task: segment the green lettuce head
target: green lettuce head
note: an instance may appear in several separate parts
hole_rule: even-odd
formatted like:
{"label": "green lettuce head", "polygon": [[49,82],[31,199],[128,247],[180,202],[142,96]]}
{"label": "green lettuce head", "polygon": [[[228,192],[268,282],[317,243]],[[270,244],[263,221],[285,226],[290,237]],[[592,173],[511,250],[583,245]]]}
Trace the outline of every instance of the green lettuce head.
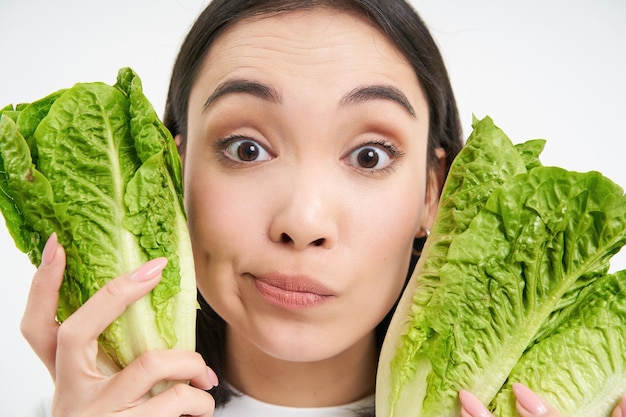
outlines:
{"label": "green lettuce head", "polygon": [[44,244],[51,233],[56,233],[67,254],[67,266],[59,296],[58,319],[62,322],[108,281],[139,266],[148,260],[162,256],[168,259],[161,281],[150,293],[129,308],[102,333],[98,342],[108,358],[108,366],[121,369],[143,352],[154,349],[195,349],[196,286],[194,268],[183,203],[181,164],[173,139],[144,95],[139,77],[129,67],[119,70],[116,84],[111,86],[104,83],[80,83],[31,103],[5,107],[0,113],[0,208],[17,247],[28,255],[35,265],[39,265]]}
{"label": "green lettuce head", "polygon": [[544,144],[540,139],[516,145],[487,117],[474,123],[474,131],[453,163],[443,190],[437,218],[419,261],[391,322],[379,362],[376,403],[378,417],[425,417],[460,416],[459,390],[470,390],[499,417],[517,416],[511,385],[516,382],[524,383],[547,399],[566,416],[608,417],[625,392],[626,380],[626,270],[609,276],[609,260],[626,242],[626,199],[623,189],[597,172],[580,173],[542,165],[538,158]]}

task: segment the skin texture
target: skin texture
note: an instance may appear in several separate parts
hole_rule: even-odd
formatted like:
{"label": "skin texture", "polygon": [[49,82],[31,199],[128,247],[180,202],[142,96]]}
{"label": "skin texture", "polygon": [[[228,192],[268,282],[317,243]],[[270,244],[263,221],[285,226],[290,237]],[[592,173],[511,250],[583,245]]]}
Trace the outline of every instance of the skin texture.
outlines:
{"label": "skin texture", "polygon": [[[426,149],[428,129],[428,111],[424,94],[410,65],[379,32],[359,18],[347,14],[320,10],[240,22],[224,33],[210,50],[190,97],[187,146],[184,160],[186,184],[185,192],[199,288],[204,297],[228,324],[229,383],[251,395],[269,402],[293,406],[334,405],[353,401],[373,392],[376,356],[373,330],[391,308],[403,285],[414,237],[428,226],[436,194],[426,192]],[[409,109],[395,100],[371,94],[348,98],[357,89],[372,86],[392,87],[405,96]],[[362,166],[357,156],[368,149],[380,158],[371,168]],[[261,150],[251,162],[242,160],[237,150],[248,149],[248,142]],[[299,295],[287,289],[274,291],[277,287],[305,281]],[[226,94],[215,94],[235,81],[240,85]],[[242,81],[264,85],[263,93],[259,87],[240,86]],[[271,289],[258,288],[258,282],[270,282]],[[262,296],[270,290],[280,301]]]}
{"label": "skin texture", "polygon": [[[321,406],[346,403],[374,393],[376,358],[373,329],[391,307],[402,287],[414,237],[431,224],[437,208],[438,173],[426,169],[427,108],[422,91],[413,71],[391,44],[363,20],[348,14],[320,10],[239,22],[222,35],[213,46],[190,96],[188,145],[184,159],[186,197],[200,292],[228,322],[227,340],[229,383],[250,395],[269,402],[295,406]],[[157,285],[165,260],[159,258],[110,282],[60,326],[55,319],[59,288],[65,266],[65,253],[53,234],[45,247],[42,263],[34,277],[20,329],[55,381],[53,416],[212,416],[214,401],[206,391],[219,382],[197,352],[167,351],[146,353],[117,374],[107,375],[98,368],[97,335],[127,307]],[[518,393],[520,415],[558,417],[559,413],[523,389]],[[489,413],[469,392],[460,393],[464,417],[487,417]],[[163,379],[190,380],[149,399],[144,394]],[[611,417],[626,415],[619,405]],[[224,88],[224,81],[247,80]],[[357,88],[377,86],[352,94]]]}

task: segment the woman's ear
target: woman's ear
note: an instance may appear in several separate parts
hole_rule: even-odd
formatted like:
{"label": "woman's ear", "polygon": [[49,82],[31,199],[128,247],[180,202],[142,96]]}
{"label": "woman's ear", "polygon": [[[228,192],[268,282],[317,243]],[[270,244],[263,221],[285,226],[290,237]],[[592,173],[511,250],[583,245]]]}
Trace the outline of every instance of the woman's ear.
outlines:
{"label": "woman's ear", "polygon": [[181,159],[184,165],[185,153],[185,147],[183,143],[182,136],[181,134],[177,134],[176,136],[175,134],[174,141]]}
{"label": "woman's ear", "polygon": [[441,192],[445,180],[446,164],[446,151],[442,148],[436,148],[435,153],[437,160],[436,164],[428,168],[428,178],[427,187],[425,195],[425,201],[424,210],[422,216],[421,226],[414,237],[421,238],[427,237],[434,223],[438,211]]}

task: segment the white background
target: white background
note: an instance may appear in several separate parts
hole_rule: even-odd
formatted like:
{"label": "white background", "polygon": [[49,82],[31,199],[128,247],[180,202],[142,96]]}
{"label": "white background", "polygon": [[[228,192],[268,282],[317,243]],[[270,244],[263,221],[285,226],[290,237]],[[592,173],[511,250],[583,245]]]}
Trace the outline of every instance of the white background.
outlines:
{"label": "white background", "polygon": [[[470,132],[472,112],[480,117],[488,115],[516,142],[539,137],[549,139],[541,160],[546,165],[557,165],[580,171],[599,170],[622,186],[626,186],[625,152],[626,90],[626,2],[615,0],[527,0],[519,3],[493,0],[412,0],[442,49],[456,93],[466,134]],[[10,103],[29,102],[79,81],[102,81],[113,83],[119,67],[130,66],[141,76],[146,94],[161,115],[171,68],[181,39],[207,2],[198,0],[111,0],[99,3],[71,0],[0,0],[0,107]],[[3,381],[0,391],[0,415],[25,416],[34,402],[53,390],[49,377],[19,333],[19,324],[33,270],[25,255],[16,249],[0,219],[0,318],[0,375]],[[612,270],[626,268],[626,254],[620,253],[614,259]]]}

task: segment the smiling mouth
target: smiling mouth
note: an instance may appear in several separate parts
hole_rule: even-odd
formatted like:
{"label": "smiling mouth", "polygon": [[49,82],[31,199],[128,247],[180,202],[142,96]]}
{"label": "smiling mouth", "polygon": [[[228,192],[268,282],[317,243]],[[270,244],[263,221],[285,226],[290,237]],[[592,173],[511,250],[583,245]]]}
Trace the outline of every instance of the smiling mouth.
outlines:
{"label": "smiling mouth", "polygon": [[261,278],[253,276],[253,283],[259,294],[265,299],[271,303],[280,307],[288,309],[302,309],[317,306],[335,297],[330,291],[316,284],[301,278],[289,278],[285,277],[275,278]]}

